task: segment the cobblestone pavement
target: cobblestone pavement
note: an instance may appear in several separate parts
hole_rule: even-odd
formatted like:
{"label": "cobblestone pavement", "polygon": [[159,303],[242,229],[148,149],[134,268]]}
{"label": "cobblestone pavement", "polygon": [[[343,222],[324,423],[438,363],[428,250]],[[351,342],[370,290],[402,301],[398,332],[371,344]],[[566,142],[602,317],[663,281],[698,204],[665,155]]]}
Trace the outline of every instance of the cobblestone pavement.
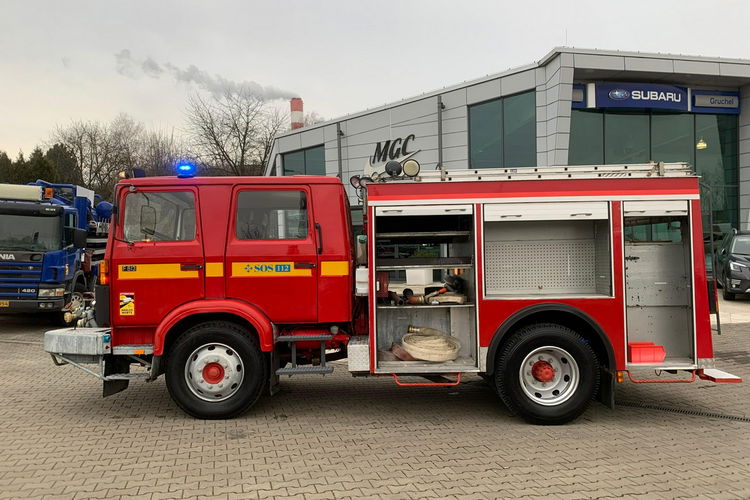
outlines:
{"label": "cobblestone pavement", "polygon": [[[536,427],[512,417],[485,383],[474,376],[457,388],[398,388],[388,379],[352,378],[341,361],[332,376],[284,379],[282,393],[262,399],[247,415],[232,421],[199,421],[183,415],[169,399],[163,380],[150,384],[134,382],[128,391],[102,400],[100,383],[72,367],[55,367],[41,349],[41,332],[50,327],[44,322],[0,317],[0,381],[0,498],[176,498],[199,497],[226,498],[551,498],[750,498],[750,423],[625,406],[610,410],[596,403],[575,423],[558,427]],[[750,383],[721,385],[700,381],[690,384],[619,385],[617,400],[750,417]],[[750,380],[750,324],[725,325],[723,336],[715,338],[719,367]]]}

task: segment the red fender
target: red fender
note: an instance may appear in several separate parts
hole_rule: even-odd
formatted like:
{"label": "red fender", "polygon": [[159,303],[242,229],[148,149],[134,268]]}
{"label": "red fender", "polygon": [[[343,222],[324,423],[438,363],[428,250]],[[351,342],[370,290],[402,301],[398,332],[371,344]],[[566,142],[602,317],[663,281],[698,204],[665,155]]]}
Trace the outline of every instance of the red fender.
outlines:
{"label": "red fender", "polygon": [[267,352],[272,350],[274,342],[274,327],[266,315],[258,309],[247,303],[229,299],[209,300],[204,299],[183,304],[172,310],[162,321],[156,329],[154,340],[154,355],[161,356],[163,352],[166,335],[175,324],[184,319],[195,314],[214,313],[225,313],[237,316],[249,322],[258,333],[261,350]]}

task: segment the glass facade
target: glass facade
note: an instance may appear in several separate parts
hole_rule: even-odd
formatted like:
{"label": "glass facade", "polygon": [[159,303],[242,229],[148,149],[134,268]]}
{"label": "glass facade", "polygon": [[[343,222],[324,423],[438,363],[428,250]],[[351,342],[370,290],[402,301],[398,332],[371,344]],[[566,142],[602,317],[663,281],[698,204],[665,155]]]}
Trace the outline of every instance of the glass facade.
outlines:
{"label": "glass facade", "polygon": [[[712,201],[714,232],[724,232],[738,225],[738,116],[728,114],[700,114],[638,110],[630,111],[591,109],[572,109],[568,165],[642,163],[650,161],[687,162],[694,166],[703,183],[709,187]],[[707,220],[704,224],[708,229]]]}
{"label": "glass facade", "polygon": [[321,145],[288,153],[284,153],[282,156],[283,172],[285,176],[298,175],[325,175],[325,153],[324,146]]}
{"label": "glass facade", "polygon": [[535,90],[470,106],[469,111],[469,158],[470,168],[494,168],[536,166],[536,107]]}

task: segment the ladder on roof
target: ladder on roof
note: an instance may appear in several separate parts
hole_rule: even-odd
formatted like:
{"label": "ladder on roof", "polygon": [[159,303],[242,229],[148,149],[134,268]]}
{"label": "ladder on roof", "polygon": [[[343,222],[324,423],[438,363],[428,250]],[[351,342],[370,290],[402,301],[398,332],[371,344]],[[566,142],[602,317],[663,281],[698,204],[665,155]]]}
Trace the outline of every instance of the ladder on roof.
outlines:
{"label": "ladder on roof", "polygon": [[692,177],[697,175],[688,163],[676,163],[650,162],[641,164],[623,164],[601,165],[525,167],[513,168],[475,169],[439,169],[432,171],[423,171],[413,180],[423,182],[446,181],[474,181],[478,180],[497,181],[527,180],[540,179],[544,180],[565,179],[631,178],[664,177]]}

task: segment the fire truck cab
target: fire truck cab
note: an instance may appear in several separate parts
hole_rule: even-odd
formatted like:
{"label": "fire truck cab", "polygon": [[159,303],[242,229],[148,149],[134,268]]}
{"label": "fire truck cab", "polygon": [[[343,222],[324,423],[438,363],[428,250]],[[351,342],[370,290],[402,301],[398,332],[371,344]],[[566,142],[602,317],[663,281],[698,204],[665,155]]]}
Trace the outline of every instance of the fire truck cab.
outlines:
{"label": "fire truck cab", "polygon": [[[153,380],[163,373],[172,399],[189,414],[201,418],[230,418],[244,413],[267,390],[275,392],[281,375],[331,374],[330,361],[345,358],[352,375],[392,377],[398,386],[457,385],[464,374],[478,374],[487,379],[510,409],[532,423],[557,424],[577,418],[595,397],[612,406],[616,381],[649,382],[634,375],[639,367],[688,375],[670,381],[739,382],[739,378],[714,368],[703,243],[698,179],[684,163],[424,173],[412,180],[397,178],[364,186],[365,230],[353,235],[348,198],[339,178],[306,176],[284,177],[150,178],[128,179],[117,184],[115,212],[97,292],[95,327],[55,330],[45,334],[45,348],[58,364],[72,364],[104,380],[104,396],[123,390],[134,377]],[[131,364],[148,368],[131,374]],[[99,372],[83,365],[99,363]]]}

